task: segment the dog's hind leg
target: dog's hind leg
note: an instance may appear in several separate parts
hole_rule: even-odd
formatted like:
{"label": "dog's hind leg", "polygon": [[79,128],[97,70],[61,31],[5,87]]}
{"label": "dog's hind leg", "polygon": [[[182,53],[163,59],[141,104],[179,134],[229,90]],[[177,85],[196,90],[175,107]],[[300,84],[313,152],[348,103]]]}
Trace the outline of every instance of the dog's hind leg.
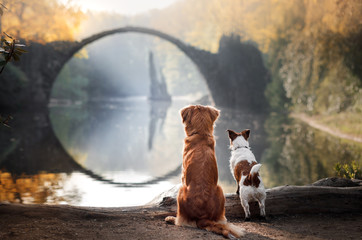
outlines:
{"label": "dog's hind leg", "polygon": [[261,198],[263,199],[258,199],[258,201],[260,209],[260,215],[263,219],[264,218],[266,217],[265,206],[265,198]]}
{"label": "dog's hind leg", "polygon": [[250,221],[250,213],[248,201],[245,199],[243,199],[240,195],[241,200],[241,204],[244,210],[245,216],[245,221]]}

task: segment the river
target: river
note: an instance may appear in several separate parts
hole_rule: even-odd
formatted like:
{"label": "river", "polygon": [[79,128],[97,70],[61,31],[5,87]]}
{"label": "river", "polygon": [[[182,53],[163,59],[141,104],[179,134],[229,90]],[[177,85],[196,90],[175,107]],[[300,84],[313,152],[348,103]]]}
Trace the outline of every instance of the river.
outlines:
{"label": "river", "polygon": [[[144,205],[159,194],[180,183],[180,178],[184,132],[179,110],[192,102],[184,98],[176,98],[171,102],[152,102],[143,97],[134,98],[119,98],[95,101],[90,105],[57,105],[50,107],[49,115],[52,129],[64,148],[72,157],[79,168],[57,166],[50,171],[44,170],[32,162],[28,164],[21,163],[21,158],[12,159],[11,165],[6,158],[19,140],[13,138],[2,153],[0,161],[0,201],[28,203],[69,204],[77,206],[88,206],[111,207]],[[236,185],[229,169],[229,141],[225,130],[230,129],[240,131],[247,128],[251,130],[250,145],[258,161],[262,163],[261,175],[265,186],[269,188],[282,185],[302,185],[311,183],[321,178],[334,176],[334,166],[337,162],[348,163],[354,160],[362,164],[362,144],[337,138],[312,128],[305,124],[276,114],[259,114],[234,109],[220,108],[221,114],[215,126],[216,150],[219,172],[219,182],[225,193],[236,191]],[[1,141],[7,141],[4,136]]]}

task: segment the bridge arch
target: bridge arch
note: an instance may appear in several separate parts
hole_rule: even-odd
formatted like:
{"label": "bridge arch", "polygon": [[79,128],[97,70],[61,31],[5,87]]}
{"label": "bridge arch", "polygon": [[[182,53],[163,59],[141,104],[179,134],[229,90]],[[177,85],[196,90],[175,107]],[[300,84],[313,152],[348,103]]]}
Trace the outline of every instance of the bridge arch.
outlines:
{"label": "bridge arch", "polygon": [[[111,30],[104,31],[86,38],[78,42],[54,42],[53,48],[62,53],[59,65],[53,63],[52,67],[57,66],[55,69],[57,70],[53,78],[53,84],[57,76],[67,62],[80,50],[88,45],[108,36],[125,33],[140,33],[158,37],[174,45],[190,59],[196,66],[205,82],[210,94],[210,100],[214,103],[209,86],[208,80],[205,74],[205,59],[211,59],[207,57],[214,54],[199,49],[187,44],[176,38],[160,31],[148,28],[127,26],[129,27],[123,27]],[[80,165],[73,157],[69,155],[66,149],[62,146],[66,155],[71,159],[71,163],[77,171],[81,172],[98,181],[121,187],[141,187],[147,185],[151,185],[177,175],[180,173],[181,165],[163,175],[144,182],[135,183],[127,182],[117,182],[103,177],[84,166]],[[59,140],[54,133],[55,141],[61,145]],[[54,132],[53,128],[51,132]]]}
{"label": "bridge arch", "polygon": [[[195,60],[194,55],[190,49],[195,48],[191,46],[184,43],[176,38],[157,30],[147,28],[139,27],[135,27],[129,26],[127,27],[123,27],[111,30],[104,31],[100,33],[93,35],[82,40],[75,46],[70,50],[71,57],[72,56],[78,51],[85,46],[89,44],[107,36],[113,35],[115,34],[131,32],[140,33],[156,36],[165,40],[175,45],[183,52],[193,61]],[[196,66],[198,63],[195,62]]]}
{"label": "bridge arch", "polygon": [[174,45],[188,57],[195,65],[198,70],[201,74],[206,84],[212,103],[214,103],[212,92],[210,88],[210,82],[208,78],[208,73],[213,67],[207,66],[211,64],[205,64],[205,59],[208,59],[207,63],[211,62],[210,56],[214,54],[194,47],[185,43],[178,39],[172,36],[157,30],[141,27],[128,26],[110,30],[104,31],[100,33],[93,35],[73,44],[64,51],[65,53],[59,67],[54,80],[65,64],[80,50],[87,45],[108,36],[116,34],[125,33],[138,33],[150,35],[158,37]]}

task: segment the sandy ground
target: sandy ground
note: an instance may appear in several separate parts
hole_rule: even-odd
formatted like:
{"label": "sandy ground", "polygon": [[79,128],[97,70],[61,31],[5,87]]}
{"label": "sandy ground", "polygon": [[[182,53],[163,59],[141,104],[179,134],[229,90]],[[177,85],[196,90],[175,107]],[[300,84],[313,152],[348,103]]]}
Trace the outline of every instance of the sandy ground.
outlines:
{"label": "sandy ground", "polygon": [[[225,239],[222,237],[203,230],[169,225],[164,222],[164,217],[169,214],[161,208],[91,208],[64,206],[34,205],[0,204],[0,239],[177,239]],[[227,219],[238,226],[245,228],[246,232],[244,239],[362,239],[362,213],[345,214],[331,214],[268,216],[267,222],[254,219],[250,222],[245,222],[241,219]]]}

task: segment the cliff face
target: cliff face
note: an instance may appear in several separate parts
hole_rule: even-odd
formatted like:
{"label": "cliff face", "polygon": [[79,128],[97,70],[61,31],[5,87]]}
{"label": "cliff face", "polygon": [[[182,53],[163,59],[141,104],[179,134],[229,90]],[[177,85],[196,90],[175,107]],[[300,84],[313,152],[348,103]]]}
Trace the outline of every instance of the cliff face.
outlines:
{"label": "cliff face", "polygon": [[264,93],[266,86],[270,79],[268,72],[264,65],[260,51],[257,48],[250,44],[241,43],[239,37],[233,36],[224,36],[220,39],[219,50],[217,56],[217,60],[218,70],[213,77],[215,78],[215,89],[217,89],[219,93],[213,94],[215,102],[221,102],[223,106],[228,106],[232,108],[240,108],[255,111],[265,110],[268,105]]}

